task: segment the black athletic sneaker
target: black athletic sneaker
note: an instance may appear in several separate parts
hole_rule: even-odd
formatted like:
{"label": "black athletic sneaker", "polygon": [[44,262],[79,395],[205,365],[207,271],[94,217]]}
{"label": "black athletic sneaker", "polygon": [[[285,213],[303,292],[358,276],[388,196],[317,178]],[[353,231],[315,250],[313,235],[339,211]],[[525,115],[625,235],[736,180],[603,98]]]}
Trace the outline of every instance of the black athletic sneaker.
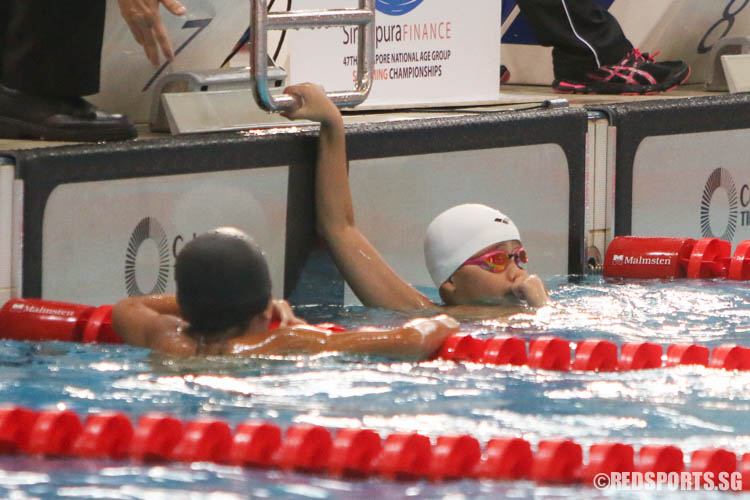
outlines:
{"label": "black athletic sneaker", "polygon": [[565,79],[555,80],[552,85],[555,90],[561,93],[589,93],[630,95],[657,94],[661,92],[669,92],[686,81],[691,73],[691,68],[682,61],[675,61],[655,62],[654,58],[658,53],[651,54],[643,53],[638,49],[634,49],[619,62],[613,65],[603,66],[588,74],[580,81]]}

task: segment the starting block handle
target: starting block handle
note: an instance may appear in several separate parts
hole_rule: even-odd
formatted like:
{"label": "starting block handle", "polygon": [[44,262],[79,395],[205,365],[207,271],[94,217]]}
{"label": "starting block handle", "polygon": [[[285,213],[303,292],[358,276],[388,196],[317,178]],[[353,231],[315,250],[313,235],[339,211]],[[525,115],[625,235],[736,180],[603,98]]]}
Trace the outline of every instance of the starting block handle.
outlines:
{"label": "starting block handle", "polygon": [[267,0],[251,0],[250,17],[250,55],[251,81],[255,100],[260,107],[268,111],[286,111],[294,109],[300,104],[296,98],[286,95],[271,95],[269,91],[267,69],[267,30],[276,30],[356,25],[360,27],[358,35],[357,82],[353,91],[343,91],[329,92],[328,95],[338,107],[351,107],[361,103],[367,98],[372,87],[372,73],[375,57],[375,0],[359,0],[359,9],[347,9],[274,13],[268,13]]}
{"label": "starting block handle", "polygon": [[266,29],[271,29],[278,30],[325,26],[329,27],[338,26],[359,25],[361,26],[369,24],[373,19],[373,15],[372,11],[365,9],[338,9],[340,10],[286,12],[268,13],[266,21]]}

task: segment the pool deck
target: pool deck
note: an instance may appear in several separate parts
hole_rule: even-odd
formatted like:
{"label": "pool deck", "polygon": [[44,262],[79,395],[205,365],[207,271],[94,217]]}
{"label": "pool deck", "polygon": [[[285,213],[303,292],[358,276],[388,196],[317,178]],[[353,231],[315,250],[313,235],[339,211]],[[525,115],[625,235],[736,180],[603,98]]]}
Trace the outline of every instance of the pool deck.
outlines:
{"label": "pool deck", "polygon": [[[546,86],[504,86],[500,101],[479,105],[345,111],[348,156],[353,161],[352,190],[361,207],[381,206],[358,221],[371,240],[416,286],[432,286],[422,267],[421,225],[449,204],[480,200],[489,205],[528,206],[527,193],[536,192],[540,201],[527,211],[527,240],[538,248],[568,248],[545,256],[539,275],[581,274],[589,252],[602,255],[612,234],[672,234],[700,238],[701,198],[708,176],[720,165],[732,172],[741,194],[745,184],[745,146],[750,128],[750,96],[746,94],[708,93],[700,83],[653,96],[559,95]],[[4,294],[72,300],[69,290],[80,290],[77,302],[98,303],[117,300],[122,294],[123,270],[122,256],[133,230],[143,220],[158,220],[176,249],[190,234],[230,223],[258,235],[260,244],[280,257],[272,265],[279,295],[289,296],[297,287],[309,255],[316,244],[313,188],[315,124],[291,121],[258,110],[246,103],[253,128],[221,132],[174,135],[150,132],[147,124],[139,124],[138,140],[106,143],[70,143],[39,141],[0,140],[0,186],[5,194],[0,229],[6,227],[6,283],[22,284],[19,292],[9,285]],[[641,211],[632,209],[640,186],[647,186],[651,202],[634,204],[648,212],[648,222],[664,213],[659,229],[643,229]],[[171,252],[148,262],[148,270],[168,269]],[[643,140],[653,136],[660,146],[635,160]],[[413,224],[402,226],[396,236],[385,220],[398,220],[408,213]],[[663,207],[664,193],[674,193],[676,177],[683,192]],[[750,238],[745,225],[738,212],[738,241]],[[350,303],[341,280],[339,289],[342,303]],[[562,106],[545,106],[551,99],[566,99]],[[695,216],[673,217],[676,202],[682,203],[679,213]],[[466,166],[459,177],[455,173],[455,164]],[[57,272],[70,269],[85,270],[74,273]],[[667,185],[655,187],[663,178]]]}
{"label": "pool deck", "polygon": [[[571,107],[580,107],[596,104],[631,103],[662,99],[688,99],[696,97],[726,95],[726,93],[705,91],[703,84],[693,84],[680,87],[670,92],[655,95],[641,96],[599,95],[594,94],[584,95],[563,94],[555,93],[549,86],[504,85],[498,102],[477,106],[468,106],[448,107],[439,109],[426,107],[424,109],[394,110],[345,111],[344,118],[346,124],[379,123],[397,120],[404,120],[451,116],[459,116],[479,110],[488,111],[503,111],[527,108],[551,99],[566,99]],[[73,144],[68,142],[0,139],[0,151],[5,151],[50,147]],[[138,138],[144,140],[169,137],[169,134],[152,133],[146,124],[137,124],[139,134]]]}

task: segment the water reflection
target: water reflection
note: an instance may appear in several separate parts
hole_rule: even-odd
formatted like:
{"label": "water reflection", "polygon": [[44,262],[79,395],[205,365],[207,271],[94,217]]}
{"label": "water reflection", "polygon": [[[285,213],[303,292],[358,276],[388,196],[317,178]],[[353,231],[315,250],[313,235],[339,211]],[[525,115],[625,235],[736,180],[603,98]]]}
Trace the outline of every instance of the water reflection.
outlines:
{"label": "water reflection", "polygon": [[[468,433],[483,441],[499,436],[521,436],[533,442],[550,438],[572,438],[584,445],[612,439],[635,445],[663,443],[680,446],[686,453],[705,446],[721,446],[736,452],[750,452],[750,423],[746,417],[750,404],[750,374],[695,367],[683,367],[622,373],[547,372],[521,367],[457,364],[440,360],[422,363],[391,363],[381,359],[331,355],[303,357],[173,359],[130,347],[0,342],[0,361],[4,375],[0,383],[0,400],[37,409],[64,406],[81,413],[114,409],[135,418],[149,411],[166,411],[186,420],[209,415],[235,424],[247,419],[269,419],[284,425],[307,422],[332,428],[369,427],[384,435],[394,432],[420,432],[430,436]],[[288,497],[293,498],[356,498],[428,496],[479,498],[551,496],[571,494],[595,499],[596,491],[565,488],[537,488],[531,484],[466,481],[444,484],[392,484],[374,480],[353,482],[270,471],[255,471],[204,464],[197,468],[184,466],[134,467],[125,464],[4,458],[0,464],[0,497],[40,496],[126,498],[178,496],[188,498]],[[528,310],[507,318],[481,318],[461,323],[464,330],[480,337],[513,334],[527,339],[552,334],[572,341],[600,337],[617,343],[649,341],[661,344],[695,342],[711,346],[731,342],[747,345],[746,334],[750,327],[750,287],[726,282],[651,282],[616,284],[590,278],[572,286],[562,279],[551,288],[554,304],[531,315]],[[335,321],[349,326],[402,323],[404,315],[362,308],[327,308],[305,310],[313,321]]]}

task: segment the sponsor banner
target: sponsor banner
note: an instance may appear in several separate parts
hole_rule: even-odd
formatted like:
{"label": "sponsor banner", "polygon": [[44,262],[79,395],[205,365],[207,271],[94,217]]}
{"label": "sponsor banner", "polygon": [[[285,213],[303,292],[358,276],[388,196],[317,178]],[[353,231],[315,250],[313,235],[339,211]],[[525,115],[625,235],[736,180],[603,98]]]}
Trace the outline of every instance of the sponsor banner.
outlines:
{"label": "sponsor banner", "polygon": [[[466,103],[497,100],[499,95],[500,41],[501,6],[497,0],[472,0],[458,9],[456,3],[431,0],[377,0],[376,60],[373,89],[364,106],[397,106],[427,104]],[[352,89],[356,80],[357,27],[348,26],[328,29],[291,31],[287,34],[290,44],[290,78],[293,83],[311,81],[321,83],[331,92]],[[358,7],[354,0],[295,0],[294,10],[313,10]]]}
{"label": "sponsor banner", "polygon": [[[524,246],[529,252],[529,270],[546,278],[556,275],[566,275],[568,270],[569,192],[570,187],[568,164],[562,148],[556,144],[536,145],[353,161],[350,165],[350,178],[358,226],[400,276],[417,287],[435,288],[426,268],[423,250],[423,239],[428,225],[434,217],[444,210],[461,203],[481,203],[494,207],[511,217],[519,228]],[[357,303],[353,294],[347,286],[345,304]],[[461,181],[455,182],[459,172]]]}
{"label": "sponsor banner", "polygon": [[20,313],[27,313],[41,315],[53,315],[73,318],[79,312],[75,309],[32,304],[24,303],[14,303],[9,310]]}
{"label": "sponsor banner", "polygon": [[113,303],[127,296],[154,293],[174,293],[174,258],[182,247],[196,235],[220,226],[234,226],[247,231],[266,252],[276,296],[283,293],[288,170],[287,166],[234,171],[64,184],[54,189],[45,208],[42,248],[42,295],[45,299],[96,304]]}
{"label": "sponsor banner", "polygon": [[179,17],[172,15],[162,7],[161,16],[175,54],[174,62],[167,64],[163,58],[159,67],[154,68],[148,60],[141,46],[136,42],[121,15],[117,0],[107,0],[105,29],[101,62],[101,92],[90,98],[95,104],[110,112],[126,113],[135,123],[145,123],[149,119],[155,84],[161,76],[171,73],[190,70],[217,70],[249,25],[249,2],[245,0],[184,0],[180,2],[187,8],[187,13]]}
{"label": "sponsor banner", "polygon": [[672,264],[672,258],[633,256],[629,256],[618,254],[613,255],[613,265],[628,265],[671,266]]}
{"label": "sponsor banner", "polygon": [[[651,53],[660,51],[658,60],[684,60],[693,67],[692,83],[704,82],[713,70],[712,49],[716,42],[727,37],[742,36],[750,32],[750,2],[743,0],[653,0],[646,4],[629,0],[597,0],[597,2],[607,8],[617,20],[626,36],[634,46]],[[538,45],[529,24],[519,12],[516,0],[503,0],[502,61],[511,70],[511,83],[550,84],[553,80],[551,56],[551,48]]]}
{"label": "sponsor banner", "polygon": [[649,137],[640,144],[635,157],[633,171],[632,234],[638,236],[686,237],[692,238],[715,237],[732,242],[733,246],[750,238],[750,170],[747,166],[746,144],[750,141],[750,129]]}
{"label": "sponsor banner", "polygon": [[610,263],[605,260],[604,276],[609,277],[644,278],[674,278],[680,276],[679,260],[677,255],[661,257],[635,255],[614,254]]}

